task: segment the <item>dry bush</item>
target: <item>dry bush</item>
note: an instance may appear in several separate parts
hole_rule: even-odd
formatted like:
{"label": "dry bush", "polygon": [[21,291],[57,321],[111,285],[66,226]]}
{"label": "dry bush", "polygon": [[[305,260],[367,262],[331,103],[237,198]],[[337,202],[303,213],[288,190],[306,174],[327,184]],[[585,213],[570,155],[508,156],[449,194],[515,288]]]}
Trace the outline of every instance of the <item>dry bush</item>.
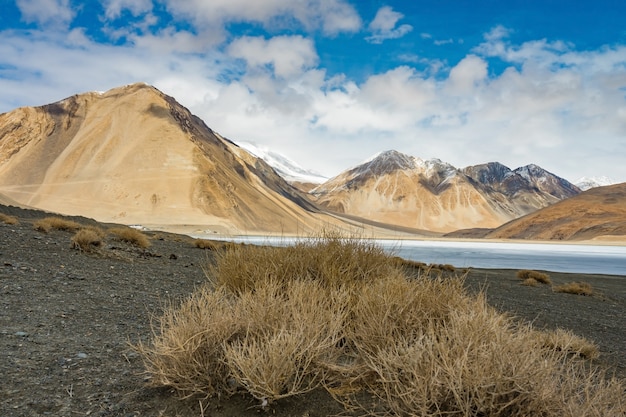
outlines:
{"label": "dry bush", "polygon": [[260,283],[274,279],[285,281],[297,279],[308,279],[319,280],[327,286],[336,286],[375,279],[384,276],[397,267],[383,249],[370,242],[352,238],[343,238],[336,236],[328,236],[299,241],[293,246],[281,248],[262,246],[254,246],[236,245],[229,250],[218,255],[215,264],[209,271],[209,276],[215,285],[224,285],[234,292],[240,292],[253,289]]}
{"label": "dry bush", "polygon": [[617,416],[626,413],[623,382],[605,377],[580,359],[594,357],[591,343],[569,334],[534,331],[529,325],[521,325],[487,305],[484,295],[470,296],[465,292],[462,279],[422,276],[410,280],[396,260],[374,249],[371,244],[331,238],[299,244],[293,248],[239,247],[219,255],[212,279],[213,288],[204,287],[179,307],[170,307],[159,321],[152,343],[138,346],[153,384],[171,386],[183,394],[229,395],[241,390],[264,402],[300,394],[321,386],[344,405],[359,408],[361,398],[377,398],[377,404],[360,408],[365,414],[441,416]]}
{"label": "dry bush", "polygon": [[0,222],[3,223],[10,225],[14,225],[19,224],[19,221],[17,217],[5,214],[4,213],[0,213]]}
{"label": "dry bush", "polygon": [[96,229],[92,228],[83,228],[78,231],[71,239],[73,249],[74,248],[86,252],[91,252],[96,248],[101,246],[103,242],[102,241],[103,235],[99,233]]}
{"label": "dry bush", "polygon": [[579,356],[586,359],[596,359],[599,355],[598,347],[593,343],[564,329],[556,329],[558,330],[547,332],[538,332],[538,336],[541,340],[541,343],[547,348],[553,350],[565,352],[572,355]]}
{"label": "dry bush", "polygon": [[593,290],[592,286],[588,283],[584,282],[571,282],[563,285],[552,287],[555,292],[572,294],[589,296],[593,294]]}
{"label": "dry bush", "polygon": [[112,234],[118,239],[120,240],[142,248],[146,248],[150,246],[150,242],[148,238],[145,234],[138,230],[130,227],[117,227],[107,230]]}
{"label": "dry bush", "polygon": [[204,239],[195,239],[193,243],[194,247],[200,248],[201,249],[205,249],[209,250],[214,251],[218,250],[218,245],[216,242]]}
{"label": "dry bush", "polygon": [[200,394],[206,396],[213,396],[220,393],[233,391],[234,387],[229,384],[229,370],[225,363],[223,344],[244,331],[237,317],[233,313],[234,298],[223,289],[212,290],[204,288],[195,293],[179,307],[169,307],[162,317],[158,319],[159,327],[154,329],[154,336],[150,345],[139,344],[135,347],[141,354],[152,385],[157,386],[172,386],[184,395]]}
{"label": "dry bush", "polygon": [[59,230],[73,232],[77,231],[83,227],[80,223],[70,220],[59,217],[47,217],[36,221],[33,225],[34,229],[42,232],[47,233],[53,230]]}
{"label": "dry bush", "polygon": [[528,286],[536,287],[540,283],[534,278],[530,277],[528,278],[527,278],[523,281],[522,281],[521,285]]}
{"label": "dry bush", "polygon": [[339,290],[327,292],[319,281],[290,281],[287,285],[268,282],[261,288],[242,295],[237,306],[240,320],[246,323],[247,332],[245,336],[225,346],[226,361],[237,383],[257,399],[271,401],[304,393],[320,387],[326,379],[325,363],[336,363],[341,352],[337,347],[342,338],[347,311],[345,307],[348,296],[347,292]]}
{"label": "dry bush", "polygon": [[551,282],[549,275],[544,273],[532,270],[520,270],[516,273],[517,278],[525,280],[529,278],[533,278],[538,282],[545,284],[550,284]]}

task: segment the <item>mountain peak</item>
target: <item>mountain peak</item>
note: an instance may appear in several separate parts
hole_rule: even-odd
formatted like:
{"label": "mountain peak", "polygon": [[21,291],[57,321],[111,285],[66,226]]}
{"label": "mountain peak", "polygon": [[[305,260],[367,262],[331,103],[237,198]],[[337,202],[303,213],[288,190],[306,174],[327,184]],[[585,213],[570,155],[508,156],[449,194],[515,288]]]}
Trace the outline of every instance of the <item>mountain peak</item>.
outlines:
{"label": "mountain peak", "polygon": [[348,171],[350,174],[357,175],[366,175],[381,176],[399,170],[415,169],[416,165],[416,158],[402,153],[395,150],[387,150],[374,155],[356,167]]}
{"label": "mountain peak", "polygon": [[582,177],[578,179],[575,183],[575,185],[584,191],[594,188],[598,187],[612,185],[617,183],[614,180],[606,176],[601,176],[595,177]]}

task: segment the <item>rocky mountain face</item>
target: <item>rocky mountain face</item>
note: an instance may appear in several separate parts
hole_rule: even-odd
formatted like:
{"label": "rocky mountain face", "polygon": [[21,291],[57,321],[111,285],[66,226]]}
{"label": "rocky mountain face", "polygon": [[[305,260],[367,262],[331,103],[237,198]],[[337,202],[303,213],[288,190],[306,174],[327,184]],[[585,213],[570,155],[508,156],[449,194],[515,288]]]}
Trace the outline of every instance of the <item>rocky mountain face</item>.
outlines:
{"label": "rocky mountain face", "polygon": [[101,93],[79,94],[49,105],[22,108],[0,115],[0,194],[6,200],[22,205],[64,214],[79,214],[108,222],[170,225],[175,224],[203,225],[208,230],[223,232],[294,232],[320,228],[322,224],[333,224],[334,219],[324,215],[302,194],[289,185],[267,164],[216,133],[172,98],[145,84],[133,84]]}
{"label": "rocky mountain face", "polygon": [[490,238],[531,239],[548,240],[588,240],[593,239],[607,241],[623,239],[626,234],[626,183],[608,186],[596,187],[572,197],[507,223],[484,236]]}
{"label": "rocky mountain face", "polygon": [[531,165],[513,170],[499,163],[490,163],[459,169],[438,159],[424,160],[394,151],[389,151],[379,154],[355,168],[346,171],[311,191],[314,198],[320,205],[332,211],[363,217],[377,221],[402,226],[441,232],[448,232],[459,229],[480,228],[493,228],[513,219],[577,194],[579,190],[568,182],[536,166]]}

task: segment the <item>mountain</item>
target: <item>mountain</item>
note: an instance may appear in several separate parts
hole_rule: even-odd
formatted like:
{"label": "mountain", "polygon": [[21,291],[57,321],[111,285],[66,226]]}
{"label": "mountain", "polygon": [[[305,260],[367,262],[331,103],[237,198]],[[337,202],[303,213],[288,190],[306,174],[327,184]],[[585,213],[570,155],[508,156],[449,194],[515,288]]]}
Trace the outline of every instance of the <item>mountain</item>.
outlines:
{"label": "mountain", "polygon": [[528,239],[551,240],[586,240],[590,239],[607,240],[622,238],[626,235],[626,183],[594,188],[587,190],[576,196],[562,201],[510,222],[487,234],[487,238]]}
{"label": "mountain", "polygon": [[524,214],[531,212],[580,193],[580,189],[566,180],[555,175],[533,164],[512,170],[499,162],[492,162],[471,166],[461,169],[462,173],[473,179],[487,193],[497,198],[494,192],[502,194],[517,211]]}
{"label": "mountain", "polygon": [[610,178],[605,176],[598,177],[582,177],[577,180],[575,184],[582,190],[585,191],[597,187],[611,185],[616,184],[616,182]]}
{"label": "mountain", "polygon": [[578,189],[566,181],[534,165],[523,167],[513,171],[498,162],[459,169],[438,159],[425,160],[391,150],[378,154],[356,167],[342,173],[310,191],[316,202],[329,210],[367,218],[384,223],[442,232],[474,228],[493,228],[513,219],[554,203],[577,193]]}
{"label": "mountain", "polygon": [[266,163],[213,131],[172,98],[151,86],[139,83],[117,88],[104,93],[88,93],[76,95],[55,103],[39,107],[24,107],[0,115],[0,192],[6,199],[22,205],[64,214],[79,214],[108,222],[166,225],[200,225],[207,230],[234,233],[267,232],[288,233],[319,229],[324,225],[338,223],[334,218],[325,215],[301,193],[289,185]]}
{"label": "mountain", "polygon": [[257,157],[262,159],[289,183],[302,191],[307,192],[318,185],[329,179],[312,170],[308,170],[302,167],[295,162],[285,156],[254,144],[247,142],[237,142],[238,145]]}

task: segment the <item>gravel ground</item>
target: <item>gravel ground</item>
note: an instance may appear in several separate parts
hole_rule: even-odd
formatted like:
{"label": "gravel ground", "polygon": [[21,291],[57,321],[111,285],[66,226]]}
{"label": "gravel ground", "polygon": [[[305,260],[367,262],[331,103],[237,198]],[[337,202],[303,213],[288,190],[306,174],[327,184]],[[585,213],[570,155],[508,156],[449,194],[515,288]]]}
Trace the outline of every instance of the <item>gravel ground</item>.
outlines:
{"label": "gravel ground", "polygon": [[[0,212],[20,217],[17,225],[0,224],[0,409],[0,416],[253,416],[260,413],[256,403],[246,397],[237,396],[221,401],[214,401],[204,410],[200,410],[198,399],[180,400],[170,390],[146,388],[141,359],[130,347],[131,343],[150,340],[151,334],[150,317],[158,316],[168,303],[177,303],[206,281],[202,267],[210,261],[210,252],[195,248],[190,237],[163,233],[149,233],[152,245],[147,249],[140,249],[109,238],[96,253],[86,254],[70,247],[71,232],[55,231],[46,234],[33,230],[32,222],[47,215],[40,212],[0,206]],[[626,378],[626,277],[567,274],[549,274],[555,284],[573,281],[588,281],[596,292],[590,297],[554,293],[549,286],[523,287],[512,270],[472,270],[465,280],[470,291],[484,289],[491,304],[522,319],[532,321],[537,327],[569,329],[596,342],[602,351],[598,364]],[[323,392],[278,403],[270,414],[285,416],[322,416],[342,412]],[[85,224],[95,223],[91,220],[73,218]]]}

